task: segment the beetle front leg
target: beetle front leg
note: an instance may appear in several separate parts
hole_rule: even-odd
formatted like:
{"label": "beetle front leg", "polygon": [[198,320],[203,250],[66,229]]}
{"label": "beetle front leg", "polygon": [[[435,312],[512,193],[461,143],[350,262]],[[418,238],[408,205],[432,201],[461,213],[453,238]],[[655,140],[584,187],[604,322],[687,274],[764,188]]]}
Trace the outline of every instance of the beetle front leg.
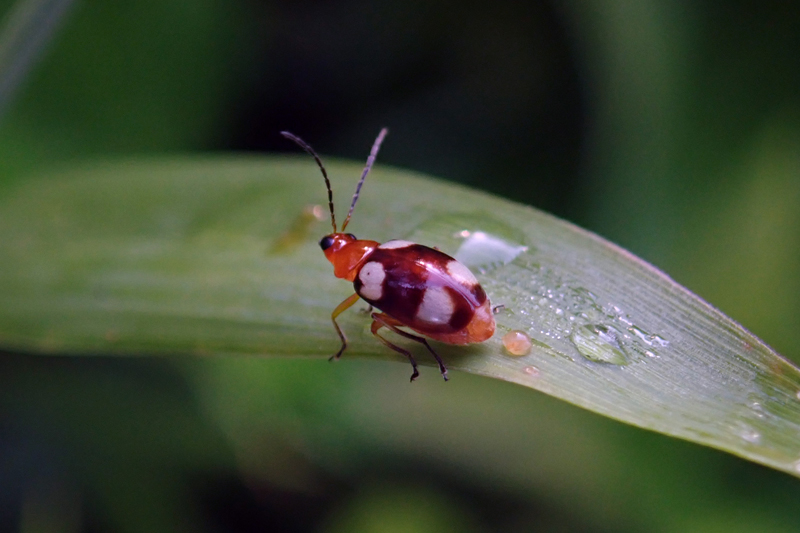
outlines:
{"label": "beetle front leg", "polygon": [[354,293],[339,304],[332,313],[331,318],[336,331],[338,334],[342,343],[341,347],[338,352],[329,358],[329,361],[340,358],[347,346],[347,340],[345,335],[336,321],[336,318],[342,313],[356,303],[360,297],[357,293]]}

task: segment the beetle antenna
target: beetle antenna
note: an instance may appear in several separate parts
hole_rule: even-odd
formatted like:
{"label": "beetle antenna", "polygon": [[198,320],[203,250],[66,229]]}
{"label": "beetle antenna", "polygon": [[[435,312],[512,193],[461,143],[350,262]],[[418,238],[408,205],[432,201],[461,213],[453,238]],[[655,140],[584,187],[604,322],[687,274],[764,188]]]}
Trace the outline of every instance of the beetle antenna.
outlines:
{"label": "beetle antenna", "polygon": [[337,233],[334,210],[333,198],[331,186],[326,170],[323,165],[320,158],[312,148],[304,141],[288,131],[281,131],[281,135],[288,139],[293,141],[313,157],[318,165],[321,171],[325,181],[328,193],[329,207],[333,229],[333,233]]}
{"label": "beetle antenna", "polygon": [[374,163],[381,145],[388,132],[388,128],[382,128],[377,137],[373,145],[365,167],[356,188],[348,214],[342,226],[342,233],[350,220],[350,219],[359,196],[361,189],[366,177]]}

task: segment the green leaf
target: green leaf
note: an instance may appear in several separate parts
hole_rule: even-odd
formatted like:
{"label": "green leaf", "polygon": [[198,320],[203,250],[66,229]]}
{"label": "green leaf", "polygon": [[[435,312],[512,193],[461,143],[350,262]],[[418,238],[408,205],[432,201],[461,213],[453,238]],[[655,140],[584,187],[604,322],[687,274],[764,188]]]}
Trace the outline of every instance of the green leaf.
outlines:
{"label": "green leaf", "polygon": [[[339,346],[329,318],[333,307],[353,292],[349,283],[335,279],[316,242],[331,226],[313,217],[311,207],[325,202],[324,186],[315,166],[306,158],[190,158],[99,163],[48,175],[4,190],[0,204],[0,346],[8,350],[61,354],[146,355],[150,354],[328,356]],[[434,344],[449,368],[514,382],[630,424],[717,448],[800,476],[800,371],[746,330],[648,264],[592,234],[533,209],[464,188],[401,171],[377,167],[369,179],[348,230],[368,239],[407,238],[452,253],[475,271],[494,304],[506,306],[497,314],[498,332],[488,343],[463,347]],[[351,344],[344,355],[401,360],[370,335],[368,318],[355,308],[340,317]],[[342,217],[361,165],[338,163],[329,166]],[[512,328],[529,334],[534,346],[529,355],[514,358],[504,350],[500,338]],[[422,364],[433,363],[421,352]]]}

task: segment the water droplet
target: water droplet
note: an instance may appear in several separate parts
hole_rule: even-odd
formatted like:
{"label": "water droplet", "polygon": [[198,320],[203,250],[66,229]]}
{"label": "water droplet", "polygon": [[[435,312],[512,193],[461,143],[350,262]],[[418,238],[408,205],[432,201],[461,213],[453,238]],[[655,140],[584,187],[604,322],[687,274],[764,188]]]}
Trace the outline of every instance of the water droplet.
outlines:
{"label": "water droplet", "polygon": [[540,372],[539,369],[533,366],[526,366],[523,370],[524,373],[530,376],[534,377],[538,377]]}
{"label": "water droplet", "polygon": [[524,332],[519,330],[512,330],[503,336],[502,343],[509,354],[515,356],[522,356],[527,355],[530,351],[532,344],[531,338]]}
{"label": "water droplet", "polygon": [[665,347],[669,345],[668,341],[658,335],[649,333],[629,322],[625,322],[629,324],[628,331],[635,335],[648,346],[656,346]]}
{"label": "water droplet", "polygon": [[797,399],[800,400],[800,392],[799,390],[796,394]]}
{"label": "water droplet", "polygon": [[459,235],[467,235],[465,239],[454,255],[455,259],[469,267],[489,266],[498,264],[508,264],[523,252],[527,251],[528,247],[511,243],[494,235],[481,231],[472,231],[462,230]]}
{"label": "water droplet", "polygon": [[592,361],[620,365],[624,365],[628,363],[628,359],[625,353],[621,347],[618,340],[618,333],[612,328],[602,325],[585,325],[575,329],[570,338],[574,345],[583,356]]}
{"label": "water droplet", "polygon": [[524,245],[525,234],[485,213],[470,213],[468,214],[450,214],[431,217],[420,224],[410,234],[403,236],[403,238],[429,246],[435,245],[467,266],[477,272],[486,272],[492,269],[509,263],[531,248]]}
{"label": "water droplet", "polygon": [[763,410],[762,404],[759,402],[755,401],[750,403],[750,407],[753,411],[756,417],[764,419],[766,416]]}
{"label": "water droplet", "polygon": [[800,473],[800,459],[796,461],[792,464],[792,465],[795,471]]}
{"label": "water droplet", "polygon": [[625,315],[624,317],[622,316],[616,317],[619,321],[627,326],[633,326],[633,324],[630,319],[630,315]]}
{"label": "water droplet", "polygon": [[761,438],[760,433],[752,427],[742,422],[737,422],[735,425],[735,431],[738,436],[743,440],[748,443],[755,444],[759,442]]}
{"label": "water droplet", "polygon": [[761,435],[755,430],[749,427],[746,426],[739,432],[739,436],[744,440],[749,443],[754,444],[760,442]]}

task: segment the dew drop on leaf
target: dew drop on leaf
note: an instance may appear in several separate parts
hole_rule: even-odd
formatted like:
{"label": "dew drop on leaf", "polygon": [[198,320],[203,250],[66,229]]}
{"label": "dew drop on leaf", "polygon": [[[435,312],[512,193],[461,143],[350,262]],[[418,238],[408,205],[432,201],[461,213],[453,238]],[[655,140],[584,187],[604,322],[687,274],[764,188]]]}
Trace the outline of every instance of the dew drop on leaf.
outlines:
{"label": "dew drop on leaf", "polygon": [[512,330],[505,334],[502,339],[503,345],[509,354],[515,356],[523,356],[528,354],[532,346],[531,338],[524,332],[519,330]]}
{"label": "dew drop on leaf", "polygon": [[586,325],[575,329],[570,338],[577,349],[582,355],[591,361],[619,365],[624,365],[628,363],[628,358],[620,346],[618,339],[618,335],[615,330],[603,325]]}

